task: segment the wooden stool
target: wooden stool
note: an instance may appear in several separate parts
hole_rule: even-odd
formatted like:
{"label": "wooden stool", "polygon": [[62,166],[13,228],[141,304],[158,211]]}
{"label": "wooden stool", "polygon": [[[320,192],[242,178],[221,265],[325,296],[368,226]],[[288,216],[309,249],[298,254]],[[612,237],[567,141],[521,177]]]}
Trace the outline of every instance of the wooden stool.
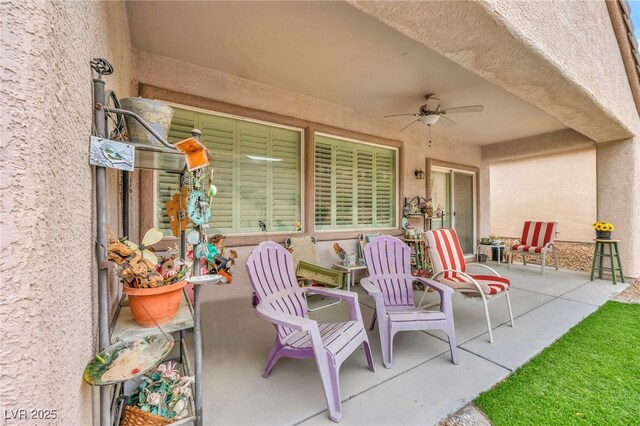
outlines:
{"label": "wooden stool", "polygon": [[[595,238],[595,248],[592,265],[591,276],[591,281],[593,281],[596,269],[596,261],[599,257],[598,274],[598,278],[603,279],[603,271],[611,271],[612,279],[614,286],[616,283],[616,271],[619,271],[621,282],[625,282],[623,271],[618,248],[618,244],[619,240],[601,239]],[[609,257],[611,268],[603,267],[603,257]],[[609,254],[605,254],[605,245],[607,245],[609,249]]]}

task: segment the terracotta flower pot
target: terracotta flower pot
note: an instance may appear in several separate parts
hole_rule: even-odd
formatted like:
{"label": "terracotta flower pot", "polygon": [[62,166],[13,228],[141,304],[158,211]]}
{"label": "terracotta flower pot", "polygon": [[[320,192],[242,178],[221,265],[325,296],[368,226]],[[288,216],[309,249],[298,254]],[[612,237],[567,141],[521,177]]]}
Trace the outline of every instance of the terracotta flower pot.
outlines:
{"label": "terracotta flower pot", "polygon": [[182,289],[187,283],[186,279],[167,286],[152,288],[134,288],[123,285],[123,291],[128,297],[131,310],[135,320],[138,324],[144,327],[154,327],[156,324],[161,325],[171,320],[179,308],[182,296]]}

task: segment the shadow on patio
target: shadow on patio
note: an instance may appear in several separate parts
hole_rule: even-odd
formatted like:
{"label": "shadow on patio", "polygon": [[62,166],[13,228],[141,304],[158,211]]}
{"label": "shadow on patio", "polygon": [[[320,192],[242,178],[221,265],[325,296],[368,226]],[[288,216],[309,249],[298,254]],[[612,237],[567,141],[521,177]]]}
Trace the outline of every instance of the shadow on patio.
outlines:
{"label": "shadow on patio", "polygon": [[[465,299],[459,292],[453,296],[460,365],[451,365],[446,337],[439,332],[397,333],[394,343],[394,366],[388,370],[382,366],[379,337],[377,328],[369,334],[377,370],[375,374],[368,371],[363,350],[357,351],[344,363],[340,373],[344,418],[341,424],[433,424],[453,412],[508,375],[554,341],[612,297],[626,288],[627,284],[614,285],[601,279],[590,282],[588,274],[563,270],[550,270],[543,276],[539,274],[539,267],[514,265],[510,271],[503,265],[497,270],[512,281],[511,295],[516,327],[509,327],[507,305],[501,300],[493,301],[490,309],[495,341],[494,345],[488,342],[481,302]],[[261,373],[275,335],[271,325],[257,317],[248,298],[203,303],[204,365],[204,424],[262,425],[273,424],[330,424],[314,359],[301,360],[281,359],[268,379],[262,379]],[[320,322],[337,321],[349,318],[347,304],[342,304],[310,314]],[[373,314],[373,301],[358,288],[354,288],[359,293],[364,321],[367,326]]]}

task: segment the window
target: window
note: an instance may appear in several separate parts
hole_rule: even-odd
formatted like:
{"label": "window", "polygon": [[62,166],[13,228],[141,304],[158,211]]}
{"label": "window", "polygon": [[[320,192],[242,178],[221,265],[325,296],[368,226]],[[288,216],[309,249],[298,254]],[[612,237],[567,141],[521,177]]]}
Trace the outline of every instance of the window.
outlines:
{"label": "window", "polygon": [[340,230],[396,227],[396,150],[388,148],[316,134],[315,141],[315,220],[316,230]]}
{"label": "window", "polygon": [[[211,205],[210,233],[243,234],[261,232],[257,221],[264,221],[269,232],[289,232],[293,230],[297,219],[301,219],[301,130],[273,126],[174,107],[174,114],[169,133],[169,141],[175,142],[189,137],[192,129],[197,128],[202,131],[202,142],[210,150],[214,157],[213,165],[215,170],[214,182],[219,191]],[[167,236],[171,234],[164,203],[178,190],[177,176],[163,172],[158,172],[157,186],[158,194],[158,225]]]}

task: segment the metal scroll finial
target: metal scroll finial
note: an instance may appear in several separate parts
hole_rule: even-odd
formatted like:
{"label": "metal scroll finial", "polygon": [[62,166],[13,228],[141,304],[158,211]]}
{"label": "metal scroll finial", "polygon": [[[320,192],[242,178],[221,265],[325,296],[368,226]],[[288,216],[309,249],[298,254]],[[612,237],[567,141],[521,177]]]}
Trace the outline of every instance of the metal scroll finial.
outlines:
{"label": "metal scroll finial", "polygon": [[102,58],[93,58],[90,62],[91,67],[97,74],[100,79],[103,75],[111,75],[113,72],[113,67],[106,59]]}

